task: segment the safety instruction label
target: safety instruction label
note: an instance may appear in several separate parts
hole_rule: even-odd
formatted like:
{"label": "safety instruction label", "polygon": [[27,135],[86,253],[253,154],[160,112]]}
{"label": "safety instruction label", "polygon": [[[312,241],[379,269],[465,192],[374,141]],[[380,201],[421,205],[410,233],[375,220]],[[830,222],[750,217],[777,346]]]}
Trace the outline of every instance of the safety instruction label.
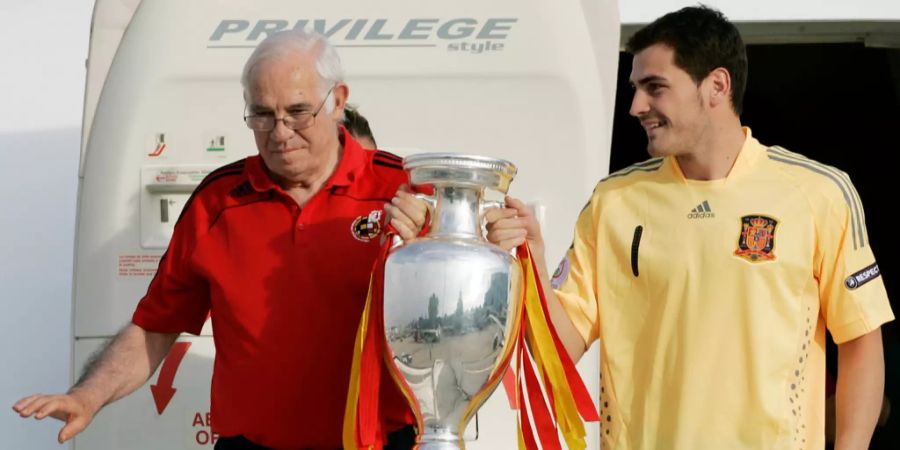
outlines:
{"label": "safety instruction label", "polygon": [[161,256],[157,254],[133,254],[129,255],[118,255],[118,277],[152,277],[155,275]]}

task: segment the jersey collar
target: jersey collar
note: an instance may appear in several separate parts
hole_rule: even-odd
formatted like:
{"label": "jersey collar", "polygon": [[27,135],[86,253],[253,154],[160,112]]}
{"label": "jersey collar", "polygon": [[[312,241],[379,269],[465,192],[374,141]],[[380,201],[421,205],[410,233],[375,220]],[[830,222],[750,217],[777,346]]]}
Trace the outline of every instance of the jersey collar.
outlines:
{"label": "jersey collar", "polygon": [[752,135],[750,127],[741,127],[745,137],[745,141],[728,175],[724,179],[710,180],[692,180],[685,177],[678,163],[676,158],[671,156],[666,158],[666,164],[669,165],[675,177],[686,184],[697,186],[714,186],[723,185],[731,181],[741,177],[745,174],[751,172],[760,156],[765,154],[765,147],[756,139]]}

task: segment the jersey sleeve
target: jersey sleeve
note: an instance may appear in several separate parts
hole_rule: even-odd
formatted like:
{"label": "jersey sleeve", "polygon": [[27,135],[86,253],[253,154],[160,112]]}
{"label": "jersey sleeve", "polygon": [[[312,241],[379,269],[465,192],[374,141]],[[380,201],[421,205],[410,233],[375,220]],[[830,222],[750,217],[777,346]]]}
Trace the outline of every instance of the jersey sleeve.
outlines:
{"label": "jersey sleeve", "polygon": [[880,272],[868,239],[862,205],[848,177],[844,174],[848,188],[843,195],[831,195],[817,216],[817,249],[815,257],[815,274],[818,284],[820,303],[827,326],[837,344],[851,340],[873,331],[894,318]]}
{"label": "jersey sleeve", "polygon": [[195,193],[187,204],[183,213],[175,225],[173,235],[166,252],[161,259],[157,272],[150,284],[147,293],[140,301],[132,318],[133,323],[148,331],[167,333],[186,332],[199,335],[209,313],[210,307],[210,295],[208,283],[204,277],[197,273],[191,262],[191,256],[200,238],[208,229],[208,215]]}
{"label": "jersey sleeve", "polygon": [[575,226],[573,242],[551,278],[551,284],[562,306],[583,339],[587,347],[599,337],[596,261],[597,220],[596,213],[596,197],[595,195],[580,213]]}

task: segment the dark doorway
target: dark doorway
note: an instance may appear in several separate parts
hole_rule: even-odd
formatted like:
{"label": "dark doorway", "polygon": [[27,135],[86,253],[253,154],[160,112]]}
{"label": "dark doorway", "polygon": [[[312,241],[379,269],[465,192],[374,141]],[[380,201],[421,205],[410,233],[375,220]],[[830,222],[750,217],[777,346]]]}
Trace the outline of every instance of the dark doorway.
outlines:
{"label": "dark doorway", "polygon": [[[893,184],[898,174],[894,169],[900,146],[900,49],[868,48],[861,44],[780,44],[748,46],[749,78],[742,121],[763,144],[779,145],[847,172],[854,183],[864,204],[870,241],[882,272],[895,315],[900,313],[900,269],[897,257],[900,246],[898,224],[889,217],[898,214],[900,187]],[[612,172],[648,158],[645,133],[636,120],[628,115],[632,94],[628,79],[631,68],[631,55],[621,52],[620,60],[610,168]],[[900,449],[900,326],[895,320],[882,328],[885,347],[886,377],[885,393],[893,408],[886,424],[877,428],[871,449]],[[836,351],[829,338],[829,371],[836,373]]]}

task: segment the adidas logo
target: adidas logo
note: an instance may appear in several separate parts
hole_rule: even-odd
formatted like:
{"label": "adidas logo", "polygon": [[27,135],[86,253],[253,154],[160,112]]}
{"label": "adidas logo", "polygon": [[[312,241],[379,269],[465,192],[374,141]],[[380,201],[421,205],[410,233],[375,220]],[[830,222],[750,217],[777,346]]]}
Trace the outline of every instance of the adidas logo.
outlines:
{"label": "adidas logo", "polygon": [[707,200],[702,203],[696,206],[687,216],[688,219],[699,219],[714,218],[715,214],[711,210]]}

